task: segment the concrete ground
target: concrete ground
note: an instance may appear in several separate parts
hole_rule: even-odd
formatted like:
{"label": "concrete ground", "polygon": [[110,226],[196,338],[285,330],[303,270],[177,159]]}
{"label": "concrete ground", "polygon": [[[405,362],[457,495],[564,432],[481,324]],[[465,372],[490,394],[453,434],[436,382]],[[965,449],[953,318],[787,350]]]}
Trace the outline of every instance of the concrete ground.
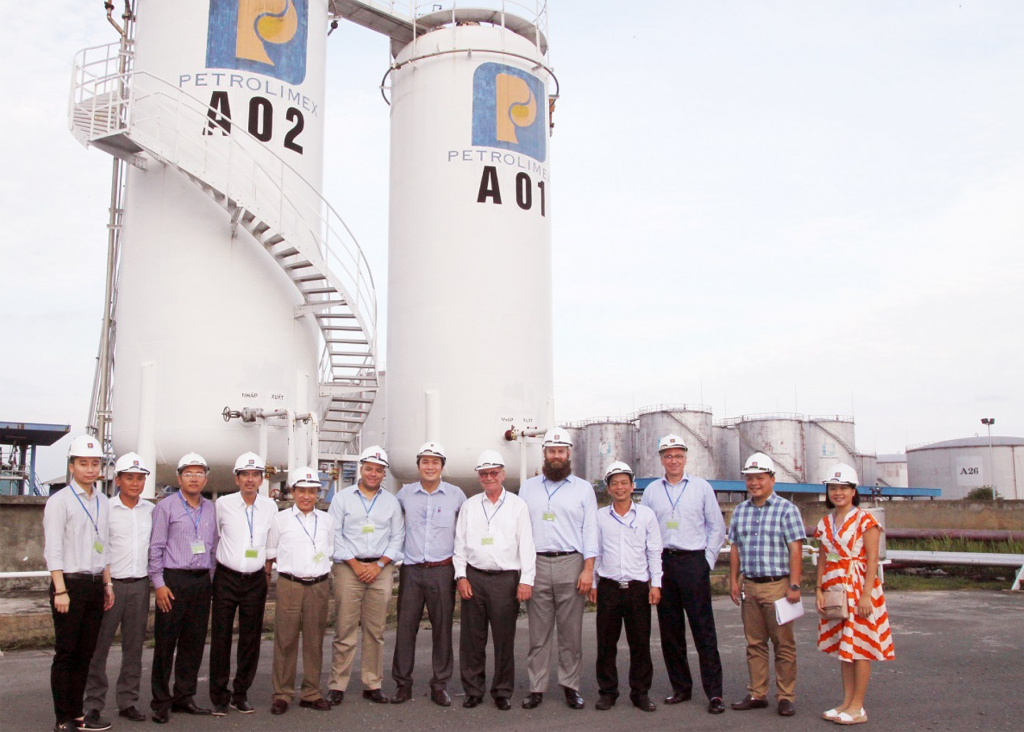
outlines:
{"label": "concrete ground", "polygon": [[[461,709],[463,697],[457,671],[449,688],[454,702],[450,709],[438,708],[426,698],[429,673],[429,633],[421,633],[413,701],[401,706],[378,705],[362,700],[356,672],[343,705],[325,714],[292,706],[284,717],[269,715],[272,643],[264,640],[259,673],[249,695],[258,712],[248,716],[234,712],[223,718],[174,715],[166,729],[224,732],[230,730],[446,730],[450,729],[615,730],[634,725],[648,729],[727,730],[820,730],[830,726],[819,714],[841,700],[838,662],[815,650],[815,619],[808,615],[798,620],[799,662],[797,716],[785,720],[770,709],[709,716],[698,684],[693,701],[671,708],[659,703],[669,690],[660,651],[656,620],[652,639],[656,676],[651,695],[659,705],[655,714],[643,714],[628,703],[626,639],[620,641],[620,704],[605,713],[593,709],[598,694],[594,676],[595,614],[585,615],[583,693],[588,707],[580,712],[566,708],[554,680],[542,707],[528,712],[518,706],[526,690],[527,623],[522,618],[517,636],[517,682],[513,710],[501,713],[489,701],[474,710]],[[875,664],[866,706],[872,728],[910,730],[1019,730],[1024,728],[1024,595],[1005,592],[896,592],[887,597],[897,657],[893,662]],[[20,651],[0,657],[0,728],[6,732],[52,729],[53,722],[49,688],[50,651]],[[745,695],[746,675],[743,635],[738,608],[721,596],[714,601],[725,677],[726,703]],[[384,692],[394,691],[389,668],[395,634],[387,632]],[[151,649],[144,654],[144,680],[141,705],[148,714]],[[114,730],[155,729],[150,723],[134,724],[115,716]],[[197,702],[207,706],[207,655],[203,666]],[[115,646],[110,655],[110,670],[116,675],[119,652]],[[690,664],[696,674],[696,657],[691,651]],[[329,659],[330,637],[325,644],[325,657]]]}

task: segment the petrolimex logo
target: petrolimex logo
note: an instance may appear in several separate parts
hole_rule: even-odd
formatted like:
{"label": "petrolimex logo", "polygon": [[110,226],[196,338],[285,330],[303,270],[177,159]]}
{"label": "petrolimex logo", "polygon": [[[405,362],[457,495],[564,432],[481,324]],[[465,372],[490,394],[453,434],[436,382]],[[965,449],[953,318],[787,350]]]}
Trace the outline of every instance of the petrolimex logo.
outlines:
{"label": "petrolimex logo", "polygon": [[472,145],[501,148],[521,153],[542,162],[546,159],[546,118],[544,105],[545,95],[544,85],[540,79],[520,69],[497,63],[483,63],[474,71],[473,88],[473,122]]}
{"label": "petrolimex logo", "polygon": [[299,84],[305,79],[308,29],[308,0],[210,0],[206,66],[210,68],[219,68],[245,70],[269,76],[290,84]]}

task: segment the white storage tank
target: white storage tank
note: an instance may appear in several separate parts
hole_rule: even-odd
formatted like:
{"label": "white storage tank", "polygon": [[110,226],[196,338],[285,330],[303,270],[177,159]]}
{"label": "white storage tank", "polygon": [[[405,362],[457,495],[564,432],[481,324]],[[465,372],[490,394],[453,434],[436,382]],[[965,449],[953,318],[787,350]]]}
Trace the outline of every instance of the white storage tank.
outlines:
{"label": "white storage tank", "polygon": [[712,431],[712,413],[710,407],[702,405],[658,405],[639,410],[632,418],[638,423],[635,455],[639,477],[660,477],[663,473],[658,452],[659,440],[667,434],[678,434],[688,446],[686,472],[709,480],[718,478],[714,457],[714,451]]}
{"label": "white storage tank", "polygon": [[860,485],[868,487],[875,487],[878,478],[877,457],[874,453],[856,453],[853,465],[857,471],[858,476],[860,480]]}
{"label": "white storage tank", "polygon": [[[504,441],[506,429],[548,429],[553,419],[551,252],[552,185],[549,140],[549,90],[553,78],[546,69],[546,40],[539,20],[518,18],[511,12],[491,14],[498,24],[481,21],[471,8],[455,8],[416,19],[418,29],[426,31],[398,52],[390,74],[391,132],[388,303],[388,442],[392,471],[401,482],[415,479],[415,449],[428,438],[440,441],[448,449],[447,478],[469,492],[479,491],[474,462],[483,449],[495,449],[506,458],[507,488],[517,489],[520,472],[520,444]],[[529,445],[527,475],[539,473],[542,453],[539,444]]]}
{"label": "white storage tank", "polygon": [[740,418],[736,425],[740,447],[740,464],[744,463],[749,456],[756,452],[762,452],[770,456],[776,464],[776,481],[788,483],[805,483],[805,464],[804,417],[798,414],[774,413],[768,414],[746,415]]}
{"label": "white storage tank", "polygon": [[580,424],[570,423],[563,427],[569,434],[573,442],[573,446],[571,450],[572,469],[574,475],[584,480],[593,480],[587,475],[586,444],[586,432],[584,427]]}
{"label": "white storage tank", "polygon": [[852,417],[844,416],[831,415],[827,416],[811,416],[807,418],[805,428],[806,461],[805,466],[806,483],[818,484],[829,475],[829,469],[838,462],[854,466],[863,480],[856,458],[854,421]]}
{"label": "white storage tank", "polygon": [[590,481],[603,481],[605,469],[612,462],[618,460],[634,465],[633,445],[635,428],[632,422],[625,418],[602,418],[586,422],[585,429],[587,452],[587,476]]}
{"label": "white storage tank", "polygon": [[735,481],[742,480],[741,467],[739,434],[735,419],[724,419],[714,423],[712,433],[715,463],[715,475],[717,480],[728,480]]}
{"label": "white storage tank", "polygon": [[1024,438],[997,436],[977,436],[906,448],[909,487],[940,488],[942,499],[962,499],[974,488],[993,487],[1001,497],[1013,500],[1024,498],[1024,486],[1018,485],[1024,478]]}

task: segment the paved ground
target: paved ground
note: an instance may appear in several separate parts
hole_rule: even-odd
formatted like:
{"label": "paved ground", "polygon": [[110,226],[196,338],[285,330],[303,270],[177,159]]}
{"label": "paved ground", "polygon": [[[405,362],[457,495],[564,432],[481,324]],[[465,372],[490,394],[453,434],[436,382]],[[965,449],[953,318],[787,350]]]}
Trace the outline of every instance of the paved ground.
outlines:
{"label": "paved ground", "polygon": [[[992,592],[923,592],[893,594],[888,597],[897,661],[875,664],[867,705],[871,727],[878,729],[923,730],[1021,730],[1024,724],[1024,595]],[[629,705],[626,688],[618,706],[605,713],[592,709],[597,693],[594,677],[594,613],[584,616],[585,669],[583,693],[588,709],[574,712],[563,705],[557,686],[539,709],[528,712],[518,707],[525,690],[526,621],[521,620],[517,637],[517,691],[512,712],[499,712],[489,703],[472,710],[461,709],[462,693],[457,676],[450,688],[456,704],[445,710],[428,702],[425,682],[416,687],[414,700],[402,706],[375,705],[359,698],[358,674],[352,681],[345,704],[326,714],[294,707],[282,718],[269,715],[272,644],[264,641],[260,670],[249,696],[258,709],[254,715],[231,714],[224,718],[174,716],[165,730],[213,731],[244,730],[446,730],[450,729],[617,730],[634,724],[648,729],[727,730],[820,730],[830,725],[819,714],[841,700],[838,662],[816,651],[814,620],[808,615],[798,621],[799,665],[797,717],[783,720],[772,709],[708,716],[703,698],[645,715]],[[0,728],[5,732],[51,729],[53,723],[48,684],[51,653],[43,651],[10,652],[0,660]],[[746,673],[739,611],[726,597],[714,599],[724,668],[727,703],[745,694]],[[655,680],[651,696],[659,702],[668,690],[654,622]],[[415,677],[429,679],[428,656],[421,648]],[[143,703],[148,703],[148,677],[152,651],[145,652]],[[157,729],[149,724],[134,724],[114,717],[116,729]],[[198,701],[206,705],[207,677],[205,660]],[[620,646],[620,679],[626,679],[625,638]],[[387,661],[385,692],[394,691]],[[117,669],[118,648],[111,651],[111,669]],[[393,633],[387,635],[387,659],[393,647]],[[691,667],[696,671],[696,658],[691,652]]]}

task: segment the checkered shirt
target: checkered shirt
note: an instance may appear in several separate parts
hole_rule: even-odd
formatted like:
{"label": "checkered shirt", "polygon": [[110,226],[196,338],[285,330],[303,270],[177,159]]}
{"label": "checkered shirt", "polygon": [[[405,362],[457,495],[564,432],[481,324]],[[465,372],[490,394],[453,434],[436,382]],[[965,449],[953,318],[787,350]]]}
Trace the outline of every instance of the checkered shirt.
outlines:
{"label": "checkered shirt", "polygon": [[773,493],[760,509],[749,499],[738,505],[733,514],[728,531],[728,539],[739,548],[742,575],[746,577],[788,576],[790,572],[789,557],[789,543],[806,540],[806,533],[799,510],[793,503]]}

